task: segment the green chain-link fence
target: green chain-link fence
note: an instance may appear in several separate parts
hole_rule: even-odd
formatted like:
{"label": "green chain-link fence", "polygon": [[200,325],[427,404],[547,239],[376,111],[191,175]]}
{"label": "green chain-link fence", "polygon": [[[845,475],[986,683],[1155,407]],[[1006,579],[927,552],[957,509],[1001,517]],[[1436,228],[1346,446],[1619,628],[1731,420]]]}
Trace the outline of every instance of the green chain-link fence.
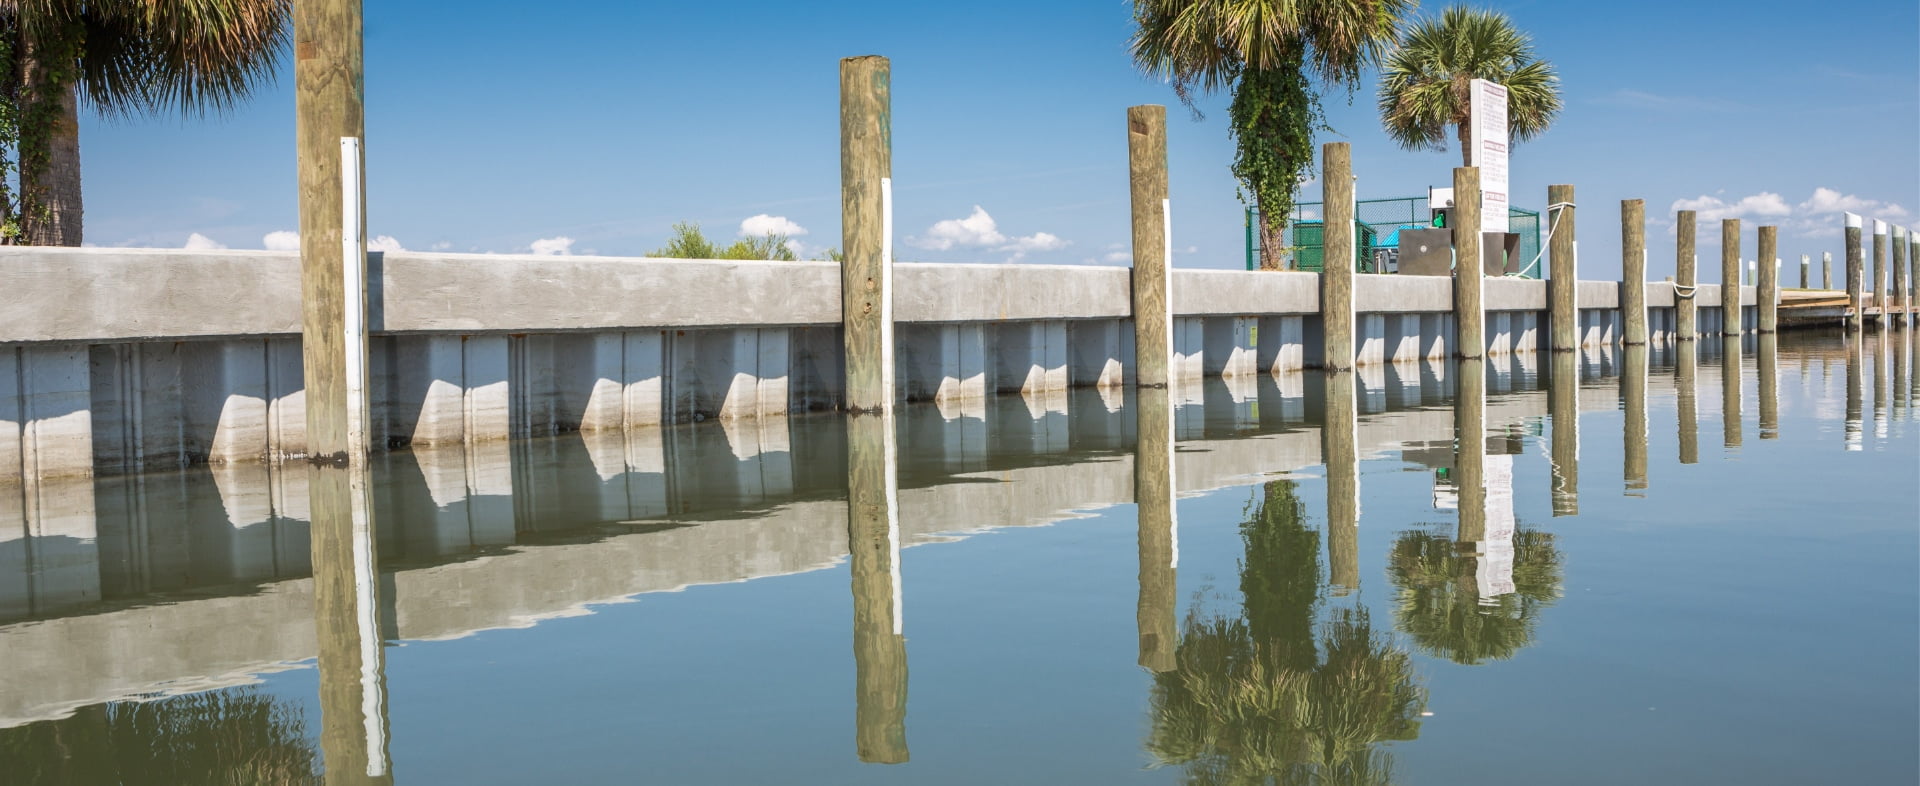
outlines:
{"label": "green chain-link fence", "polygon": [[[1431,213],[1425,196],[1356,201],[1356,270],[1376,273],[1385,254],[1398,252],[1400,229],[1419,229],[1432,227]],[[1288,269],[1317,271],[1323,268],[1323,244],[1324,226],[1320,202],[1297,203],[1283,240],[1289,260],[1282,266]],[[1541,246],[1541,218],[1538,212],[1510,206],[1508,231],[1520,235],[1518,262],[1523,278],[1541,278],[1539,266],[1527,267],[1538,256]],[[1246,265],[1249,270],[1258,269],[1260,252],[1257,229],[1258,212],[1249,208],[1246,212]]]}

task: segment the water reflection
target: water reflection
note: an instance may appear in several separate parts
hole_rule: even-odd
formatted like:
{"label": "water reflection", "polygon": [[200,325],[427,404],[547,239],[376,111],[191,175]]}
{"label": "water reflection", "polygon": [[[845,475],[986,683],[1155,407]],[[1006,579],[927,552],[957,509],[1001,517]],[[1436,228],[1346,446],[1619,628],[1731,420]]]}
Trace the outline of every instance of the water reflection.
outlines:
{"label": "water reflection", "polygon": [[908,682],[907,654],[903,628],[896,438],[893,412],[847,417],[848,477],[847,517],[854,614],[853,644],[856,666],[856,750],[861,762],[900,764],[909,760],[905,729]]}
{"label": "water reflection", "polygon": [[319,649],[317,661],[322,724],[321,735],[328,784],[389,784],[385,666],[382,627],[382,577],[377,571],[377,542],[366,467],[357,460],[350,467],[312,466],[308,470],[311,519],[315,630]]}
{"label": "water reflection", "polygon": [[321,784],[319,753],[313,748],[298,704],[248,688],[234,688],[194,694],[82,707],[69,717],[0,730],[0,762],[8,784]]}
{"label": "water reflection", "polygon": [[1391,783],[1392,759],[1380,743],[1417,738],[1426,697],[1409,656],[1384,633],[1375,631],[1365,607],[1323,607],[1318,533],[1306,525],[1305,507],[1289,479],[1265,483],[1250,517],[1239,526],[1245,552],[1240,571],[1241,608],[1234,612],[1212,609],[1197,601],[1182,622],[1173,670],[1155,675],[1146,748],[1157,764],[1182,766],[1187,783]]}
{"label": "water reflection", "polygon": [[1578,352],[1557,351],[1552,353],[1549,381],[1549,414],[1552,426],[1551,458],[1552,464],[1552,510],[1554,516],[1572,516],[1578,514],[1579,404],[1579,390],[1581,358]]}
{"label": "water reflection", "polygon": [[1360,510],[1357,440],[1357,418],[1355,394],[1355,373],[1330,373],[1323,376],[1325,403],[1325,420],[1322,434],[1323,464],[1327,470],[1327,512],[1329,551],[1331,559],[1330,578],[1332,592],[1337,598],[1359,588],[1358,547],[1358,521]]}
{"label": "water reflection", "polygon": [[1698,340],[1691,343],[1682,343],[1677,352],[1675,372],[1677,422],[1678,428],[1678,459],[1681,464],[1698,464],[1698,429],[1697,392],[1698,344],[1704,344],[1705,340]]}
{"label": "water reflection", "polygon": [[1775,333],[1760,334],[1757,354],[1760,440],[1779,439],[1778,356],[1778,338]]}
{"label": "water reflection", "polygon": [[1628,496],[1643,497],[1648,486],[1648,428],[1647,397],[1649,350],[1648,345],[1631,345],[1624,348],[1620,384],[1622,402],[1625,413],[1623,431],[1624,466],[1623,471],[1625,491]]}
{"label": "water reflection", "polygon": [[1844,426],[1844,436],[1846,451],[1863,451],[1863,362],[1863,336],[1857,329],[1849,332],[1846,341],[1846,392]]}
{"label": "water reflection", "polygon": [[1720,367],[1721,375],[1723,430],[1724,445],[1729,448],[1741,447],[1742,440],[1742,415],[1740,338],[1736,336],[1725,336],[1721,341]]}
{"label": "water reflection", "polygon": [[1134,494],[1138,515],[1138,575],[1139,591],[1137,609],[1139,665],[1157,673],[1174,669],[1177,634],[1177,512],[1174,501],[1174,447],[1172,405],[1166,388],[1142,388],[1137,393],[1138,444],[1134,466]]}

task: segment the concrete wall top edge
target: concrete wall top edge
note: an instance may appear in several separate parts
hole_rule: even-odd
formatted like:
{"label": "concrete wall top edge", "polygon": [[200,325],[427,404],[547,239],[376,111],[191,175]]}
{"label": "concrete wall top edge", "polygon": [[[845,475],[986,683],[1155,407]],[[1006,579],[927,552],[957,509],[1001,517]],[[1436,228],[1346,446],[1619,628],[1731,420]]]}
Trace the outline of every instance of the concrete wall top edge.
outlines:
{"label": "concrete wall top edge", "polygon": [[1310,272],[1176,269],[1172,273],[1170,300],[1173,314],[1183,316],[1280,314],[1313,314],[1319,312],[1319,274]]}
{"label": "concrete wall top edge", "polygon": [[1355,310],[1360,313],[1375,312],[1396,313],[1419,312],[1452,312],[1453,278],[1446,276],[1355,275]]}

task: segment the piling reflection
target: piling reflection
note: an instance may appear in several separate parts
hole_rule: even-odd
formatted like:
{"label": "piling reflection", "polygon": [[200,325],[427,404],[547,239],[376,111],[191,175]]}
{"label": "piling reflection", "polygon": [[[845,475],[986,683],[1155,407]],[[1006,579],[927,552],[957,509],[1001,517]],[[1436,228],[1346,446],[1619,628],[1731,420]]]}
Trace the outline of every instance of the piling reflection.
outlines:
{"label": "piling reflection", "polygon": [[1334,596],[1343,596],[1359,588],[1358,547],[1359,489],[1357,440],[1356,375],[1347,373],[1330,373],[1323,376],[1326,413],[1322,435],[1323,463],[1327,471],[1327,512],[1331,586]]}
{"label": "piling reflection", "polygon": [[1856,331],[1847,334],[1846,387],[1846,398],[1844,428],[1845,447],[1849,451],[1863,451],[1863,355],[1864,336]]}
{"label": "piling reflection", "polygon": [[897,460],[893,412],[850,416],[846,419],[848,482],[847,513],[853,608],[853,644],[856,666],[856,750],[861,762],[900,764],[909,760],[905,723],[908,689],[908,669],[901,595]]}
{"label": "piling reflection", "polygon": [[1648,428],[1647,397],[1649,350],[1646,345],[1631,345],[1624,348],[1620,382],[1624,416],[1623,437],[1624,459],[1624,487],[1627,496],[1644,497],[1648,485]]}
{"label": "piling reflection", "polygon": [[1725,447],[1732,448],[1740,447],[1742,443],[1741,351],[1739,338],[1735,336],[1722,337],[1720,359],[1723,427],[1723,438]]}
{"label": "piling reflection", "polygon": [[1305,509],[1291,479],[1266,482],[1240,529],[1245,551],[1240,573],[1241,607],[1237,613],[1218,612],[1197,602],[1182,622],[1174,670],[1156,675],[1150,702],[1150,728],[1145,746],[1157,763],[1182,766],[1188,783],[1391,783],[1392,759],[1381,743],[1416,739],[1427,698],[1408,654],[1383,633],[1375,631],[1365,607],[1322,608],[1318,535],[1306,523]]}
{"label": "piling reflection", "polygon": [[1551,445],[1552,475],[1552,512],[1555,517],[1578,515],[1579,401],[1580,357],[1578,352],[1553,352],[1549,377],[1549,416],[1552,428]]}
{"label": "piling reflection", "polygon": [[1176,667],[1175,649],[1177,641],[1177,513],[1174,502],[1174,429],[1170,396],[1166,388],[1142,388],[1137,393],[1138,440],[1134,469],[1134,494],[1138,515],[1138,585],[1137,620],[1139,647],[1138,664],[1154,672],[1167,672]]}
{"label": "piling reflection", "polygon": [[1888,403],[1890,384],[1888,376],[1889,362],[1888,330],[1883,326],[1879,330],[1863,335],[1864,349],[1872,355],[1873,380],[1874,390],[1872,413],[1874,424],[1874,435],[1876,439],[1885,440],[1888,435]]}
{"label": "piling reflection", "polygon": [[1757,359],[1760,440],[1776,440],[1779,435],[1778,353],[1778,338],[1775,333],[1760,334],[1758,341]]}
{"label": "piling reflection", "polygon": [[1698,462],[1697,370],[1699,346],[1705,341],[1694,341],[1681,344],[1677,352],[1675,373],[1678,431],[1678,459],[1681,464],[1693,464]]}
{"label": "piling reflection", "polygon": [[11,784],[320,784],[319,752],[313,748],[300,707],[287,700],[248,687],[153,699],[84,706],[68,717],[0,730],[0,770]]}
{"label": "piling reflection", "polygon": [[390,598],[384,600],[377,566],[377,541],[366,467],[358,461],[347,467],[311,465],[308,474],[314,592],[314,610],[322,726],[320,738],[328,784],[391,784],[389,770],[382,616]]}

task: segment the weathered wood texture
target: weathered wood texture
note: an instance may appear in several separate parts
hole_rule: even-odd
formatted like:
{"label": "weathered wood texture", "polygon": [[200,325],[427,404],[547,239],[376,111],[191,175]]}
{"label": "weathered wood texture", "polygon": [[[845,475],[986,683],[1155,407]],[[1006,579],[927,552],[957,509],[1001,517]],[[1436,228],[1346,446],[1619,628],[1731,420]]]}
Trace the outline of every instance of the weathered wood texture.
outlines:
{"label": "weathered wood texture", "polygon": [[1742,332],[1740,299],[1740,245],[1741,223],[1739,218],[1722,219],[1721,262],[1722,335],[1738,335]]}
{"label": "weathered wood texture", "polygon": [[1453,302],[1457,337],[1455,352],[1456,356],[1470,359],[1483,357],[1487,346],[1483,297],[1483,267],[1475,262],[1482,257],[1480,170],[1476,167],[1454,168],[1453,183],[1455,204],[1453,225],[1451,229],[1456,261],[1453,271]]}
{"label": "weathered wood texture", "polygon": [[[1354,222],[1355,206],[1350,143],[1337,142],[1324,144],[1322,173],[1324,221],[1324,250],[1321,286],[1323,365],[1330,370],[1347,370],[1353,368],[1355,359],[1354,330],[1354,305],[1355,247]],[[1463,259],[1461,266],[1471,266],[1478,257],[1468,260]]]}
{"label": "weathered wood texture", "polygon": [[1135,385],[1143,387],[1163,387],[1169,382],[1172,330],[1168,225],[1169,199],[1164,105],[1141,105],[1127,108],[1133,266],[1132,271],[1132,296],[1136,354]]}
{"label": "weathered wood texture", "polygon": [[844,58],[840,64],[840,105],[843,253],[841,269],[842,317],[845,357],[846,406],[850,412],[878,412],[893,406],[893,347],[890,215],[889,194],[891,182],[890,62],[878,55]]}
{"label": "weathered wood texture", "polygon": [[1573,351],[1579,347],[1579,325],[1576,296],[1577,273],[1574,254],[1575,232],[1575,191],[1572,185],[1549,185],[1548,191],[1550,236],[1549,241],[1550,264],[1549,285],[1550,346],[1553,351]]}
{"label": "weathered wood texture", "polygon": [[1137,625],[1140,666],[1154,672],[1172,671],[1176,666],[1178,588],[1176,558],[1177,523],[1174,496],[1174,420],[1170,392],[1164,388],[1140,389],[1137,398],[1137,452],[1134,464],[1134,491],[1138,515],[1138,584]]}
{"label": "weathered wood texture", "polygon": [[1689,210],[1677,211],[1676,222],[1676,338],[1683,341],[1692,341],[1698,336],[1696,299],[1692,295],[1692,289],[1697,286],[1696,223],[1696,212]]}
{"label": "weathered wood texture", "polygon": [[1887,235],[1885,222],[1875,221],[1872,243],[1872,261],[1871,278],[1866,291],[1873,306],[1880,308],[1879,320],[1883,326],[1887,324],[1890,317],[1885,305],[1887,289]]}
{"label": "weathered wood texture", "polygon": [[1548,404],[1551,429],[1551,508],[1553,517],[1578,515],[1579,405],[1579,374],[1581,358],[1578,353],[1556,353],[1550,359]]}
{"label": "weathered wood texture", "polygon": [[1758,252],[1757,261],[1758,275],[1756,299],[1757,328],[1760,333],[1774,333],[1777,329],[1778,317],[1777,306],[1779,295],[1777,255],[1777,227],[1764,225],[1758,228],[1757,237]]}
{"label": "weathered wood texture", "polygon": [[1643,496],[1648,484],[1648,438],[1647,390],[1649,357],[1649,347],[1630,344],[1623,348],[1623,363],[1620,382],[1625,421],[1623,432],[1623,480],[1626,493],[1633,496]]}
{"label": "weathered wood texture", "polygon": [[856,752],[861,761],[872,763],[901,763],[909,760],[905,721],[908,693],[908,662],[900,604],[899,569],[900,548],[897,501],[897,456],[895,420],[890,410],[860,414],[847,417],[848,503],[848,540],[853,606],[853,646],[856,663]]}
{"label": "weathered wood texture", "polygon": [[301,247],[302,327],[308,455],[316,461],[340,462],[348,456],[348,403],[344,322],[349,297],[364,300],[364,292],[345,292],[342,240],[341,138],[364,138],[362,13],[360,0],[301,0],[294,5],[297,174]]}
{"label": "weathered wood texture", "polygon": [[1681,346],[1677,353],[1675,373],[1678,444],[1678,459],[1681,464],[1698,464],[1698,421],[1697,392],[1698,342]]}
{"label": "weathered wood texture", "polygon": [[1358,474],[1356,374],[1328,374],[1323,376],[1326,406],[1325,427],[1322,432],[1323,464],[1327,470],[1326,478],[1330,595],[1344,596],[1359,588],[1360,574],[1358,563],[1358,525],[1360,494]]}
{"label": "weathered wood texture", "polygon": [[1853,312],[1848,321],[1848,326],[1857,331],[1864,327],[1864,304],[1863,290],[1864,286],[1861,227],[1857,225],[1859,220],[1854,218],[1844,230],[1846,287],[1850,306]]}
{"label": "weathered wood texture", "polygon": [[1621,201],[1622,241],[1622,279],[1621,306],[1623,314],[1623,342],[1628,345],[1645,345],[1648,340],[1646,300],[1646,258],[1644,200],[1630,199]]}

